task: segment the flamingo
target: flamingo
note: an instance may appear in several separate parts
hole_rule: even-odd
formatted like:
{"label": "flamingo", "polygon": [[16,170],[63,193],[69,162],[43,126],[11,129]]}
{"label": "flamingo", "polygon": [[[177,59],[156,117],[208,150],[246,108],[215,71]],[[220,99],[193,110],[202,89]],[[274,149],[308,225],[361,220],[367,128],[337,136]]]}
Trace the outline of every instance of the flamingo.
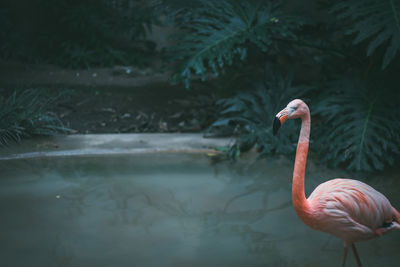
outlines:
{"label": "flamingo", "polygon": [[330,180],[321,184],[312,192],[310,196],[306,199],[304,185],[306,163],[309,144],[309,140],[311,121],[309,108],[306,103],[299,99],[294,99],[285,108],[276,115],[273,126],[273,134],[275,135],[282,124],[288,119],[302,118],[301,128],[298,142],[294,167],[292,189],[292,200],[294,208],[299,218],[307,225],[313,229],[325,232],[334,235],[343,241],[344,246],[344,250],[341,262],[341,266],[345,266],[348,249],[351,247],[355,257],[358,267],[362,266],[359,256],[354,243],[359,241],[366,240],[383,235],[392,230],[400,230],[400,214],[390,203],[388,199],[382,194],[370,186],[360,181],[351,179],[343,179],[339,178]]}

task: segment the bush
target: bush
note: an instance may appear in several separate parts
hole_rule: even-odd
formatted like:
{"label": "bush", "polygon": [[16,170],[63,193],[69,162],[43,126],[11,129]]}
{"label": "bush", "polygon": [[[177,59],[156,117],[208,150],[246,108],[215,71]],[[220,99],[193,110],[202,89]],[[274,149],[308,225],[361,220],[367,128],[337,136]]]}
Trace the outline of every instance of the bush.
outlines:
{"label": "bush", "polygon": [[69,132],[69,129],[65,128],[56,114],[50,111],[50,108],[56,99],[62,95],[51,97],[45,95],[39,90],[30,89],[20,92],[14,91],[10,96],[6,97],[0,96],[0,145],[2,146],[6,145],[12,141],[19,142],[22,137],[26,137],[38,135],[55,135],[59,133],[65,133]]}
{"label": "bush", "polygon": [[[184,33],[178,37],[178,44],[173,58],[180,61],[174,77],[176,81],[182,81],[188,88],[194,75],[208,81],[213,76],[220,76],[221,88],[228,88],[234,95],[219,102],[221,109],[220,118],[210,129],[224,128],[239,137],[231,149],[247,149],[256,143],[263,154],[292,152],[298,132],[290,125],[286,133],[280,133],[279,140],[270,134],[271,121],[277,112],[276,105],[281,109],[292,99],[300,96],[306,100],[313,115],[312,142],[311,148],[320,159],[334,166],[344,166],[350,170],[361,171],[381,170],[386,166],[394,163],[400,154],[400,125],[396,119],[400,115],[396,106],[400,99],[398,85],[400,81],[400,1],[380,0],[323,1],[317,8],[306,6],[301,15],[295,16],[288,11],[297,9],[294,2],[284,6],[274,1],[249,1],[243,2],[232,0],[217,1],[199,0],[194,8],[186,7],[177,11],[178,24]],[[291,83],[275,83],[283,76]],[[286,74],[290,70],[295,74],[291,81]],[[274,72],[270,68],[264,69],[266,63],[274,66]]]}
{"label": "bush", "polygon": [[324,91],[320,93],[319,98],[313,106],[312,113],[321,119],[314,129],[316,145],[321,160],[329,163],[333,166],[344,165],[351,170],[362,171],[383,170],[385,166],[393,164],[395,157],[400,154],[400,123],[398,119],[400,112],[396,105],[400,99],[399,94],[388,85],[378,85],[374,83],[374,79],[368,80],[357,77],[340,77],[340,79],[329,81],[326,85]]}
{"label": "bush", "polygon": [[[279,153],[287,154],[291,152],[295,151],[295,143],[298,136],[299,125],[290,120],[282,130],[282,134],[275,136],[272,133],[272,126],[274,118],[271,114],[275,114],[281,110],[292,98],[297,98],[305,95],[306,91],[292,85],[293,76],[289,74],[284,75],[280,72],[271,69],[267,66],[269,75],[263,83],[257,83],[253,85],[254,90],[242,90],[232,97],[219,100],[217,104],[221,107],[220,118],[210,126],[209,132],[217,132],[222,129],[231,128],[238,137],[237,141],[233,144],[232,149],[239,149],[242,151],[257,146],[257,150],[263,155]],[[241,153],[237,152],[231,154],[237,156]]]}
{"label": "bush", "polygon": [[218,77],[225,66],[231,65],[237,60],[245,60],[251,44],[264,52],[274,48],[278,44],[277,39],[286,38],[296,39],[294,31],[304,24],[304,19],[283,13],[280,4],[273,1],[258,1],[256,5],[253,1],[236,1],[222,0],[220,1],[198,1],[199,5],[195,9],[187,8],[177,14],[182,32],[174,37],[179,44],[173,52],[172,59],[181,62],[173,79],[176,83],[182,80],[188,89],[190,85],[190,78],[196,74],[205,80],[209,72]]}

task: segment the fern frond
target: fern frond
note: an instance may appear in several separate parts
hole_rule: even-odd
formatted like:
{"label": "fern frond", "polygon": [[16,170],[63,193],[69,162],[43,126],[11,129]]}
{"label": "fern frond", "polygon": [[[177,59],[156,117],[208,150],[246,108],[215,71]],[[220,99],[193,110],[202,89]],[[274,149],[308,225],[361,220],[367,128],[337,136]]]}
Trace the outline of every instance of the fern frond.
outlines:
{"label": "fern frond", "polygon": [[392,0],[352,0],[348,1],[342,1],[332,7],[331,11],[337,13],[339,19],[349,19],[354,22],[350,27],[346,34],[357,34],[353,42],[357,44],[368,39],[369,41],[367,52],[367,56],[370,56],[379,46],[385,46],[385,52],[383,57],[382,68],[384,69],[396,56],[400,50],[400,1]]}
{"label": "fern frond", "polygon": [[378,91],[374,88],[366,81],[353,78],[349,79],[343,79],[330,83],[327,89],[323,93],[322,98],[313,108],[313,113],[321,118],[324,121],[315,128],[321,157],[324,160],[330,162],[334,167],[344,163],[349,170],[364,171],[382,170],[385,165],[392,163],[394,155],[399,154],[400,124],[396,118],[397,108],[393,105],[394,101],[390,101],[390,95],[383,93],[382,88]]}
{"label": "fern frond", "polygon": [[56,114],[49,111],[50,105],[59,97],[46,97],[38,90],[30,89],[18,93],[15,91],[8,97],[0,97],[0,146],[6,145],[12,141],[19,142],[24,136],[39,135],[54,135],[58,133],[67,133],[70,129],[64,127],[62,123]]}
{"label": "fern frond", "polygon": [[259,1],[260,5],[254,5],[247,1],[242,2],[225,0],[217,1],[212,1],[202,0],[202,7],[197,8],[195,12],[189,12],[185,15],[183,28],[186,32],[177,37],[177,47],[174,59],[183,61],[178,72],[174,77],[174,81],[183,81],[186,87],[190,87],[190,80],[193,75],[198,75],[204,80],[209,70],[213,75],[218,76],[225,65],[231,65],[236,58],[245,59],[247,55],[247,43],[250,42],[259,47],[262,51],[266,51],[271,48],[275,38],[290,38],[294,39],[297,35],[293,32],[303,24],[303,20],[282,13],[279,5],[271,1],[265,2]]}

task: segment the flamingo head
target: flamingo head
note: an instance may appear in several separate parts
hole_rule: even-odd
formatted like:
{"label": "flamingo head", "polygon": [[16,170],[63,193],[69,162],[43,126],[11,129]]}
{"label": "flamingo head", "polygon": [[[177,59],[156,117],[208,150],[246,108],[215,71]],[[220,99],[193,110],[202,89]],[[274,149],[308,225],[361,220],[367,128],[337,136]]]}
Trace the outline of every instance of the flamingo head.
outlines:
{"label": "flamingo head", "polygon": [[307,114],[309,114],[309,109],[306,103],[299,99],[294,99],[282,110],[277,114],[274,120],[273,125],[273,134],[276,135],[280,127],[287,119],[291,119],[300,118]]}

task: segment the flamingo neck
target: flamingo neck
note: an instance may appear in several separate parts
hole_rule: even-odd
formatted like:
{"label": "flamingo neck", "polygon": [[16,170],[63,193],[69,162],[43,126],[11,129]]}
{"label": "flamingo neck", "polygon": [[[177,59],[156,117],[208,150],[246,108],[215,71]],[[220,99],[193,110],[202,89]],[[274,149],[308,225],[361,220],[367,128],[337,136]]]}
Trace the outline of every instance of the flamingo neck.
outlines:
{"label": "flamingo neck", "polygon": [[306,164],[308,151],[310,131],[310,127],[311,121],[309,111],[302,118],[301,130],[298,142],[296,156],[294,168],[292,188],[292,199],[295,210],[298,215],[306,224],[310,224],[310,207],[308,202],[305,196],[305,188],[304,184]]}

